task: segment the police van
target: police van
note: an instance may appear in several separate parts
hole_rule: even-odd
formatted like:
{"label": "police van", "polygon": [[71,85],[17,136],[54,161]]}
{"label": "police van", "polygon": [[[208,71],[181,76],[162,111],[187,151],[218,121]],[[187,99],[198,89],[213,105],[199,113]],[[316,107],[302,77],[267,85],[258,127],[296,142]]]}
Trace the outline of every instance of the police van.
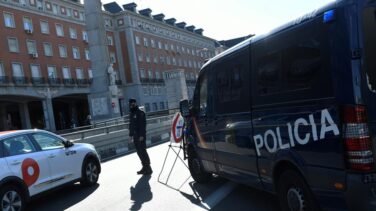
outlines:
{"label": "police van", "polygon": [[200,72],[191,105],[184,99],[180,105],[182,115],[187,119],[186,152],[192,177],[198,182],[206,182],[214,174],[263,190],[277,194],[281,210],[376,210],[376,170],[375,166],[376,112],[376,0],[343,0],[334,2],[288,23],[264,35],[253,37],[216,56],[205,63]]}

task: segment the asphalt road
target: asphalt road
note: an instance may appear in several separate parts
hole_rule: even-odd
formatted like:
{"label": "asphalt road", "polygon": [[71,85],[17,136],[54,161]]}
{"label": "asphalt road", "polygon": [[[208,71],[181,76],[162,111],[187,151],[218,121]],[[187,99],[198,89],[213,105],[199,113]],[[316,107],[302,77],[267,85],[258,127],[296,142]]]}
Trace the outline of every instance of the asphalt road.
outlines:
{"label": "asphalt road", "polygon": [[180,159],[177,159],[172,171],[170,172],[176,157],[171,150],[167,158],[164,169],[160,175],[168,148],[168,144],[162,144],[148,149],[149,155],[151,159],[154,173],[150,176],[140,176],[135,173],[142,167],[136,153],[131,153],[127,155],[102,163],[102,172],[97,185],[92,187],[82,187],[78,184],[70,185],[41,196],[31,202],[28,207],[28,210],[42,211],[58,211],[62,210],[81,211],[116,211],[129,210],[133,211],[142,210],[165,211],[203,210],[226,211],[236,208],[237,211],[279,211],[277,201],[275,196],[238,184],[233,183],[221,178],[216,177],[207,184],[198,184],[194,182],[190,175],[188,170]]}

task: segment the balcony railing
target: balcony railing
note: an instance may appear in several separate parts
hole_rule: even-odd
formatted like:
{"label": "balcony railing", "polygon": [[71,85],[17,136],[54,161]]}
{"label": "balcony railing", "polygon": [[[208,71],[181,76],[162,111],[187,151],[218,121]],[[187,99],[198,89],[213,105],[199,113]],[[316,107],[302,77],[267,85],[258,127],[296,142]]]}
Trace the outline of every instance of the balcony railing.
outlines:
{"label": "balcony railing", "polygon": [[85,86],[89,85],[89,83],[88,79],[76,79],[77,84],[80,86]]}
{"label": "balcony railing", "polygon": [[0,85],[4,85],[9,83],[9,79],[8,76],[0,76]]}
{"label": "balcony railing", "polygon": [[145,83],[156,84],[164,84],[164,79],[152,79],[146,78],[142,78],[140,79],[141,83]]}
{"label": "balcony railing", "polygon": [[63,83],[66,85],[70,85],[71,86],[75,85],[75,80],[71,78],[66,79],[68,78],[64,79],[63,78]]}
{"label": "balcony railing", "polygon": [[44,85],[45,83],[45,81],[43,77],[33,77],[31,78],[32,80],[33,85]]}
{"label": "balcony railing", "polygon": [[61,79],[59,78],[48,78],[48,83],[52,86],[59,86],[61,83]]}
{"label": "balcony railing", "polygon": [[21,77],[13,76],[13,80],[14,84],[19,85],[24,85],[28,84],[28,78],[26,77]]}

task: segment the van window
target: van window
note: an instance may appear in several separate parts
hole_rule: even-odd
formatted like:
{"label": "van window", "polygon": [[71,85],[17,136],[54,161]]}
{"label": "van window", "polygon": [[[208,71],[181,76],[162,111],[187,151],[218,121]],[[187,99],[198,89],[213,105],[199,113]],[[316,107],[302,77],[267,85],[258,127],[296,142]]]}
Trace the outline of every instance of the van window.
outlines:
{"label": "van window", "polygon": [[244,50],[221,61],[220,61],[213,65],[213,71],[215,74],[215,80],[214,78],[215,86],[214,90],[215,96],[215,101],[216,113],[221,114],[230,113],[245,112],[250,110],[250,101],[249,66],[249,56],[248,49]]}
{"label": "van window", "polygon": [[201,116],[206,116],[208,111],[208,92],[207,87],[208,85],[207,72],[204,70],[201,71],[203,72],[198,79],[198,81],[196,84],[193,100],[193,108],[196,115]]}
{"label": "van window", "polygon": [[309,100],[333,96],[333,89],[330,65],[330,42],[328,30],[328,24],[324,24],[321,18],[316,18],[299,27],[286,30],[252,44],[252,86],[254,91],[252,97],[254,105],[262,105],[288,102],[292,100],[296,101],[303,100]]}
{"label": "van window", "polygon": [[369,8],[366,8],[363,13],[363,17],[364,37],[364,42],[365,58],[364,69],[366,70],[368,79],[369,87],[372,91],[376,92],[376,61],[374,57],[375,57],[376,53],[376,9],[373,7]]}

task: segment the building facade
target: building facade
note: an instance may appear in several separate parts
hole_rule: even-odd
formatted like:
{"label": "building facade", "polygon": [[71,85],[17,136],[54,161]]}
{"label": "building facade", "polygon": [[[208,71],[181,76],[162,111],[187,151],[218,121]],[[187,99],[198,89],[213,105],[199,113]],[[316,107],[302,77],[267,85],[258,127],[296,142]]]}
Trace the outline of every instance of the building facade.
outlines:
{"label": "building facade", "polygon": [[183,22],[177,23],[173,18],[165,19],[163,14],[153,16],[150,9],[138,11],[134,3],[123,5],[123,9],[115,3],[104,5],[104,11],[99,0],[90,0],[83,4],[76,1],[60,0],[0,0],[0,45],[1,49],[0,54],[0,130],[31,128],[42,128],[53,131],[85,125],[87,116],[91,115],[94,121],[120,116],[127,112],[126,99],[133,97],[137,99],[147,112],[169,109],[164,80],[164,75],[175,70],[184,70],[190,96],[191,97],[198,72],[204,61],[214,55],[214,40],[202,35],[202,29],[195,30],[194,26],[188,26]]}

